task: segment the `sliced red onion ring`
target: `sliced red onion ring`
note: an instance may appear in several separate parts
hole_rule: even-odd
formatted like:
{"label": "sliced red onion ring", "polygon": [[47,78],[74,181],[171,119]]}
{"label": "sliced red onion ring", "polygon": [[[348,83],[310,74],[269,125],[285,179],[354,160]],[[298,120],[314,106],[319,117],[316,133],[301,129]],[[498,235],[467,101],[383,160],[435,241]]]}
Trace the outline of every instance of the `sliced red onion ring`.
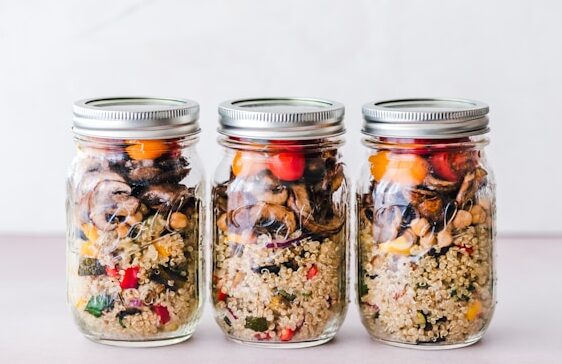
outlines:
{"label": "sliced red onion ring", "polygon": [[268,248],[286,248],[294,245],[298,245],[301,241],[308,237],[307,235],[300,235],[299,237],[293,238],[287,240],[281,241],[272,241],[266,244],[267,249]]}

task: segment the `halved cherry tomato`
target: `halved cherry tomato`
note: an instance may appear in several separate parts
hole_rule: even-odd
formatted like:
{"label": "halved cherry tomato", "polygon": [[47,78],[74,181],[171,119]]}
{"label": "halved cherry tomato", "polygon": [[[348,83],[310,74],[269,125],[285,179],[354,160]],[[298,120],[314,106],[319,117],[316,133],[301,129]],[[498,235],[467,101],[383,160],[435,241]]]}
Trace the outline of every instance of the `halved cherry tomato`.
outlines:
{"label": "halved cherry tomato", "polygon": [[473,167],[474,159],[474,151],[445,151],[443,152],[439,152],[432,154],[429,158],[430,162],[435,174],[439,177],[452,182],[458,181],[459,177],[465,172]]}
{"label": "halved cherry tomato", "polygon": [[289,328],[285,328],[281,330],[279,337],[281,341],[290,341],[293,337],[295,335],[295,331]]}
{"label": "halved cherry tomato", "polygon": [[228,295],[221,290],[218,290],[217,295],[217,300],[218,302],[222,301],[225,301],[228,296]]}
{"label": "halved cherry tomato", "polygon": [[232,162],[232,171],[235,176],[245,177],[256,174],[267,168],[267,164],[264,156],[254,152],[247,152],[237,151]]}
{"label": "halved cherry tomato", "polygon": [[166,142],[161,140],[133,140],[126,143],[131,144],[126,149],[127,153],[132,159],[139,160],[152,160],[157,158],[167,152],[168,148]]}
{"label": "halved cherry tomato", "polygon": [[165,324],[170,321],[170,315],[168,310],[167,307],[160,305],[155,305],[151,307],[153,311],[159,318],[160,324],[164,325]]}
{"label": "halved cherry tomato", "polygon": [[317,269],[316,265],[312,265],[310,269],[308,270],[307,275],[307,280],[310,280],[315,277],[318,273],[318,267]]}
{"label": "halved cherry tomato", "polygon": [[138,286],[138,278],[137,276],[139,269],[138,265],[133,267],[130,267],[125,270],[125,273],[122,280],[120,285],[122,289],[135,288],[139,287]]}
{"label": "halved cherry tomato", "polygon": [[305,159],[303,154],[299,152],[283,152],[276,154],[269,158],[268,167],[273,174],[281,180],[288,181],[295,181],[301,178],[303,175],[305,167]]}
{"label": "halved cherry tomato", "polygon": [[387,180],[398,183],[410,185],[418,185],[424,180],[428,172],[428,163],[420,156],[413,154],[395,154],[388,151],[380,151],[368,157],[371,164],[371,174],[376,181]]}
{"label": "halved cherry tomato", "polygon": [[118,269],[109,267],[110,266],[106,266],[105,271],[106,269],[106,275],[113,278],[117,278],[119,277],[119,273]]}

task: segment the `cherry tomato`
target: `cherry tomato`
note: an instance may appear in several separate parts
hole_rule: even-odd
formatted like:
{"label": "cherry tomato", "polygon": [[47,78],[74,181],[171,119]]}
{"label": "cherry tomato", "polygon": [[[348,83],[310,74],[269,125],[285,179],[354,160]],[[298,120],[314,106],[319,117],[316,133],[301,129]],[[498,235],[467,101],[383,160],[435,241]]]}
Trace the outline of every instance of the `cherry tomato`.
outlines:
{"label": "cherry tomato", "polygon": [[425,159],[415,154],[397,154],[386,151],[380,151],[368,157],[371,164],[371,174],[376,181],[386,180],[407,185],[418,185],[424,180],[427,175],[429,167]]}
{"label": "cherry tomato", "polygon": [[273,174],[280,179],[286,181],[295,181],[301,178],[303,175],[305,167],[305,159],[303,154],[298,152],[282,152],[272,156],[269,160],[268,167]]}
{"label": "cherry tomato", "polygon": [[316,265],[312,265],[310,269],[308,270],[307,275],[307,280],[309,280],[315,277],[318,273],[318,267],[317,269]]}
{"label": "cherry tomato", "polygon": [[122,280],[120,285],[122,289],[135,288],[139,287],[138,286],[138,278],[137,276],[139,269],[138,265],[133,267],[130,267],[125,270],[125,273]]}
{"label": "cherry tomato", "polygon": [[279,337],[281,341],[290,341],[293,337],[295,333],[295,331],[289,328],[285,328],[281,330]]}
{"label": "cherry tomato", "polygon": [[168,310],[167,307],[160,305],[155,305],[151,307],[153,311],[159,318],[160,324],[164,325],[165,324],[170,321],[170,315]]}
{"label": "cherry tomato", "polygon": [[106,266],[106,275],[110,277],[117,278],[119,277],[119,273],[118,269],[114,268],[113,268]]}
{"label": "cherry tomato", "polygon": [[439,177],[452,182],[458,181],[459,177],[465,172],[473,167],[474,160],[473,156],[474,152],[470,151],[446,151],[432,154],[429,158],[430,162],[435,174]]}
{"label": "cherry tomato", "polygon": [[168,149],[165,141],[161,140],[135,140],[126,142],[132,145],[126,146],[126,151],[131,158],[137,160],[152,160],[157,158],[166,153]]}
{"label": "cherry tomato", "polygon": [[247,152],[237,151],[234,157],[232,164],[232,171],[235,176],[245,177],[256,174],[267,168],[267,165],[264,157],[258,153],[252,152]]}
{"label": "cherry tomato", "polygon": [[222,301],[225,301],[228,296],[228,295],[221,290],[218,290],[217,295],[217,300],[218,302]]}

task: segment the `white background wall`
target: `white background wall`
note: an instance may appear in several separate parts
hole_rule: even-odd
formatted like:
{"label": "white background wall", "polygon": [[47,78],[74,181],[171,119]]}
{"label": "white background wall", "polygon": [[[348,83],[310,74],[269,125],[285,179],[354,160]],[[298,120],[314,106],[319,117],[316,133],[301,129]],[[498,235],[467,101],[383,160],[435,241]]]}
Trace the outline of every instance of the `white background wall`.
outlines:
{"label": "white background wall", "polygon": [[329,98],[343,102],[347,107],[348,143],[345,150],[351,174],[356,177],[363,152],[360,143],[360,105],[374,99],[408,96],[457,96],[483,100],[491,105],[493,134],[489,154],[498,179],[498,229],[504,233],[562,233],[562,130],[560,113],[562,77],[562,2],[541,0],[525,1],[444,0],[406,1],[328,1],[324,0],[242,1],[225,0],[187,1],[89,0],[69,1],[0,0],[0,233],[58,233],[64,230],[64,181],[67,167],[74,153],[71,131],[71,103],[83,97],[131,94],[187,97],[200,101],[203,132],[200,148],[209,176],[216,165],[220,150],[215,144],[216,104],[224,99],[260,95],[306,95]]}

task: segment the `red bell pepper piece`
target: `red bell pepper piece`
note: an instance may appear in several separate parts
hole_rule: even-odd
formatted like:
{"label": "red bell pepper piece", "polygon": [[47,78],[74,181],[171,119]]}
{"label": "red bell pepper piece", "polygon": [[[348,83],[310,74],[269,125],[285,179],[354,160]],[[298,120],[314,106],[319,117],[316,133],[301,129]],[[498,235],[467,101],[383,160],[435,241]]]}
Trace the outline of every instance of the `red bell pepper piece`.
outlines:
{"label": "red bell pepper piece", "polygon": [[119,271],[118,269],[114,267],[112,268],[108,266],[106,266],[106,275],[113,278],[118,278],[119,276]]}
{"label": "red bell pepper piece", "polygon": [[160,324],[164,325],[165,324],[170,321],[170,315],[168,310],[165,306],[159,305],[155,305],[151,307],[153,311],[159,318]]}
{"label": "red bell pepper piece", "polygon": [[228,296],[226,293],[224,293],[220,288],[217,293],[217,301],[219,302],[221,301],[225,301]]}
{"label": "red bell pepper piece", "polygon": [[135,288],[139,287],[138,286],[138,279],[137,275],[139,270],[139,266],[134,266],[126,269],[122,280],[120,285],[122,289]]}
{"label": "red bell pepper piece", "polygon": [[279,337],[281,341],[290,341],[293,337],[295,333],[295,331],[289,328],[285,328],[281,330]]}
{"label": "red bell pepper piece", "polygon": [[307,279],[309,280],[316,276],[318,272],[318,267],[317,269],[316,265],[312,265],[310,269],[308,270],[307,275]]}

